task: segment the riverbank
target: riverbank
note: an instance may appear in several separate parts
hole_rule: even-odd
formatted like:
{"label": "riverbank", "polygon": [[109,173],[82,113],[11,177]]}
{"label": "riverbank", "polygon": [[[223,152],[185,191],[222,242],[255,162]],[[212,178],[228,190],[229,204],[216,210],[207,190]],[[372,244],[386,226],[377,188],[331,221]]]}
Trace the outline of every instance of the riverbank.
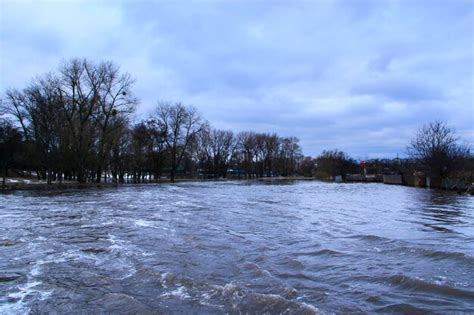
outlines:
{"label": "riverbank", "polygon": [[[81,183],[69,181],[55,182],[49,184],[45,181],[20,178],[7,178],[5,188],[0,187],[0,192],[25,191],[43,191],[66,190],[99,189],[126,186],[173,183],[168,179],[164,178],[151,181],[142,181],[138,183],[131,182],[121,183],[107,182],[95,183],[93,182]],[[192,178],[176,178],[174,183],[193,182],[228,182],[237,181],[260,182],[294,181],[311,181],[334,182],[313,177],[293,176],[286,177],[280,176],[274,177],[264,177],[247,179],[227,178],[208,179]],[[474,189],[472,186],[471,188],[462,192],[467,194],[474,195]],[[411,187],[418,187],[415,186],[403,184],[391,184]],[[345,181],[339,183],[356,183],[356,181]],[[444,189],[440,189],[446,191],[453,191],[455,190]],[[363,183],[375,183],[367,181]],[[377,182],[381,184],[388,184],[381,182]],[[429,189],[438,189],[433,187]],[[425,187],[419,187],[417,188],[427,188]]]}
{"label": "riverbank", "polygon": [[[170,179],[161,179],[150,181],[142,181],[138,183],[131,182],[121,183],[108,182],[94,183],[95,182],[80,183],[72,181],[53,182],[49,185],[46,181],[20,178],[7,178],[5,187],[0,188],[0,191],[35,190],[56,190],[79,189],[104,188],[124,186],[128,185],[151,184],[171,183]],[[175,183],[190,182],[201,182],[246,181],[283,181],[306,180],[317,180],[315,177],[291,176],[289,177],[265,177],[249,179],[229,179],[225,178],[211,179],[185,178],[175,179]]]}

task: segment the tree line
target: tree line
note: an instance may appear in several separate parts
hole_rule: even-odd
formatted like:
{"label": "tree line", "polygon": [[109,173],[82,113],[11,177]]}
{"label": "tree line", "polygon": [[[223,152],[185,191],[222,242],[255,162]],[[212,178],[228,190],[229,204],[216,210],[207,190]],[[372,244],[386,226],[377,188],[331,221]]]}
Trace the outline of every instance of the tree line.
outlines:
{"label": "tree line", "polygon": [[11,168],[31,173],[48,182],[67,180],[81,182],[99,182],[109,179],[115,182],[155,180],[167,175],[173,182],[177,176],[197,176],[207,178],[225,177],[229,175],[245,178],[253,176],[292,175],[296,173],[302,156],[299,140],[294,137],[281,137],[273,133],[242,132],[235,135],[232,131],[214,129],[201,116],[195,108],[178,103],[159,103],[151,116],[135,124],[131,119],[138,101],[132,90],[134,82],[130,74],[121,72],[118,66],[111,62],[94,63],[87,60],[73,59],[61,64],[58,70],[33,79],[30,85],[21,90],[7,90],[1,104],[0,147],[2,155],[2,167],[4,178]]}
{"label": "tree line", "polygon": [[213,128],[194,107],[176,103],[159,102],[150,116],[138,122],[133,121],[133,114],[138,102],[133,93],[134,81],[130,74],[121,72],[119,66],[111,62],[96,63],[83,59],[72,59],[61,64],[58,70],[37,77],[24,89],[7,90],[0,104],[0,164],[4,182],[8,171],[14,169],[21,175],[35,176],[50,183],[54,181],[100,182],[109,180],[115,182],[137,182],[158,180],[165,177],[173,181],[178,177],[209,178],[247,178],[267,176],[286,176],[299,175],[328,179],[366,172],[390,173],[422,171],[431,177],[443,179],[473,168],[469,145],[461,143],[454,131],[443,122],[435,121],[422,127],[407,148],[408,159],[370,160],[362,165],[346,153],[337,149],[324,151],[317,157],[304,157],[297,137],[281,137],[274,133],[242,132],[238,133]]}
{"label": "tree line", "polygon": [[305,157],[300,164],[300,172],[307,176],[314,176],[321,179],[334,179],[337,175],[343,179],[349,174],[379,175],[388,174],[401,174],[412,175],[416,172],[420,172],[433,179],[443,180],[450,177],[457,178],[467,178],[472,181],[474,170],[474,158],[471,153],[469,144],[461,141],[460,137],[456,135],[455,130],[442,121],[433,121],[421,127],[408,145],[406,151],[407,157],[402,159],[398,158],[388,159],[374,159],[358,162],[343,151],[337,150],[325,150],[317,158]]}

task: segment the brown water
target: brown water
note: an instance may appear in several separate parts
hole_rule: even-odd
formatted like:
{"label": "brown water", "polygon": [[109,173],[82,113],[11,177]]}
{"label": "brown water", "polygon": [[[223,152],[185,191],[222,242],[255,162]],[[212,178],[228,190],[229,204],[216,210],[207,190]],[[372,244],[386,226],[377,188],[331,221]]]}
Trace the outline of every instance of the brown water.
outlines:
{"label": "brown water", "polygon": [[379,184],[334,184],[315,182],[252,183],[248,182],[216,182],[130,186],[98,190],[54,192],[22,192],[0,195],[0,313],[199,313],[315,313],[319,311],[331,314],[379,312],[414,314],[418,312],[449,313],[474,313],[474,201],[472,197],[437,191]]}

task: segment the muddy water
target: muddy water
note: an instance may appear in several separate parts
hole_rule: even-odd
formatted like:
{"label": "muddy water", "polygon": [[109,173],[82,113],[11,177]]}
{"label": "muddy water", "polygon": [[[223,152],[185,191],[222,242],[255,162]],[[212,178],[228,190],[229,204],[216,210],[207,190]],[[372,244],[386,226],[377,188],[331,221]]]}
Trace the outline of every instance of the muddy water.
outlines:
{"label": "muddy water", "polygon": [[22,192],[0,195],[0,313],[177,313],[286,313],[290,314],[387,312],[412,314],[417,312],[452,313],[474,312],[474,198],[450,193],[381,184],[333,184],[314,182],[251,183],[247,182],[225,182],[221,183],[197,183],[132,186],[97,190],[54,192]]}

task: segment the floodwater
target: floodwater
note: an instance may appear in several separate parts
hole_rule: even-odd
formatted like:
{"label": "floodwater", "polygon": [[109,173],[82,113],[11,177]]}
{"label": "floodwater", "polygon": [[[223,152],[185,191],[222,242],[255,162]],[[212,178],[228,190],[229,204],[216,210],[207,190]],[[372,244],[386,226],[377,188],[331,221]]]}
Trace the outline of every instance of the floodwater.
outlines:
{"label": "floodwater", "polygon": [[237,314],[242,313],[326,314],[361,313],[474,313],[474,197],[432,190],[377,184],[336,184],[311,181],[295,182],[212,182],[127,186],[115,188],[57,192],[18,192],[0,195],[0,313],[173,313]]}

